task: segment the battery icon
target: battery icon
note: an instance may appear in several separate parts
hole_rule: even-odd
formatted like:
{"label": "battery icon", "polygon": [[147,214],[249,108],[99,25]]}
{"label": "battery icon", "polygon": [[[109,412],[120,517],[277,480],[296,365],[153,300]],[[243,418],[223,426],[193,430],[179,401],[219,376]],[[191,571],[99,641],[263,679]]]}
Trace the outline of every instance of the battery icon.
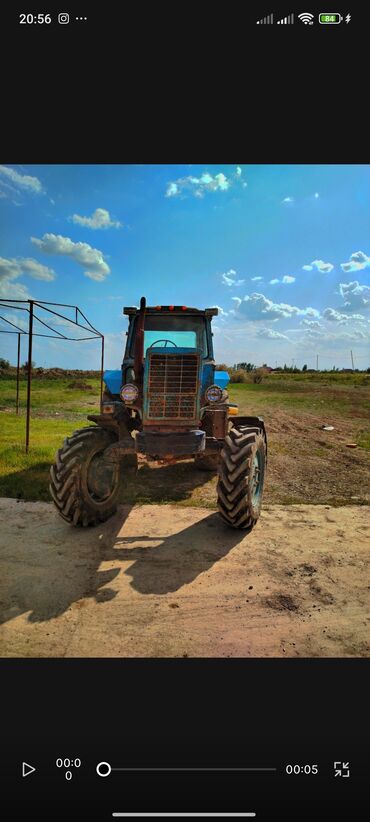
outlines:
{"label": "battery icon", "polygon": [[321,13],[319,16],[319,23],[322,24],[338,24],[342,22],[343,18],[341,14],[337,13]]}

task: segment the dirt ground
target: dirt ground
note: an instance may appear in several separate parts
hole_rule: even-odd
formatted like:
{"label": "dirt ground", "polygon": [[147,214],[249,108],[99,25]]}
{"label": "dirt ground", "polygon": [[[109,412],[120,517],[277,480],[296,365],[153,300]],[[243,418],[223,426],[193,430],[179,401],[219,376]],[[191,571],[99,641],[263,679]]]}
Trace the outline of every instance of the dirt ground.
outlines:
{"label": "dirt ground", "polygon": [[115,517],[98,529],[73,530],[59,518],[51,504],[0,499],[1,582],[0,587],[0,655],[15,657],[134,657],[247,657],[252,656],[305,657],[370,656],[369,508],[365,506],[332,507],[321,505],[266,506],[259,522],[251,534],[228,529],[214,511],[170,505],[122,505]]}
{"label": "dirt ground", "polygon": [[[369,505],[370,451],[360,447],[348,447],[363,428],[363,420],[351,420],[329,415],[335,430],[327,432],[321,429],[322,418],[302,411],[294,412],[274,408],[261,415],[265,418],[268,436],[268,466],[264,491],[264,505],[323,504],[334,506],[355,505]],[[216,493],[217,475],[200,472],[191,460],[165,465],[139,456],[140,469],[136,477],[132,476],[122,495],[122,502],[127,503],[175,502],[181,506],[192,505],[216,509]]]}
{"label": "dirt ground", "polygon": [[370,451],[359,447],[353,448],[347,445],[355,442],[364,425],[363,415],[358,420],[355,409],[351,419],[341,417],[332,412],[328,417],[330,424],[334,426],[334,431],[322,430],[323,418],[311,413],[285,411],[281,409],[275,409],[265,416],[268,433],[270,459],[266,478],[265,499],[267,494],[271,503],[322,503],[338,506],[348,504],[358,505],[370,503],[369,485]]}

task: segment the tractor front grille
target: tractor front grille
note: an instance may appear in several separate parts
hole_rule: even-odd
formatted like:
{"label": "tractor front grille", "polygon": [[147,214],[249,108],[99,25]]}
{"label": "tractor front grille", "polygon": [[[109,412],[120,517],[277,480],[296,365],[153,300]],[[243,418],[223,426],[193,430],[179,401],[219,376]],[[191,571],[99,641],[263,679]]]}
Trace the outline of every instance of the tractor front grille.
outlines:
{"label": "tractor front grille", "polygon": [[147,383],[147,418],[153,420],[196,420],[197,414],[199,356],[195,354],[164,354],[150,353],[149,358],[149,367]]}

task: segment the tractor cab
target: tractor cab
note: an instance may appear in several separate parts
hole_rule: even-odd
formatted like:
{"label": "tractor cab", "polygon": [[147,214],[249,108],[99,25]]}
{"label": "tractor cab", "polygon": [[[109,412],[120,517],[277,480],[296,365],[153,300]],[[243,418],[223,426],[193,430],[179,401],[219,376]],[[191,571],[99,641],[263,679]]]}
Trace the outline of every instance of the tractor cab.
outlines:
{"label": "tractor cab", "polygon": [[[218,309],[210,309],[203,311],[182,306],[158,306],[146,308],[144,322],[144,339],[143,352],[144,358],[148,349],[152,347],[169,346],[187,349],[197,349],[203,360],[213,359],[213,351],[211,325],[212,316],[217,315]],[[129,329],[127,333],[127,343],[123,367],[126,360],[135,355],[135,347],[136,331],[139,325],[139,309],[124,308],[124,313],[129,316]]]}
{"label": "tractor cab", "polygon": [[[126,347],[121,372],[106,372],[104,377],[108,390],[128,408],[140,424],[141,431],[136,438],[138,448],[149,454],[153,448],[156,455],[175,454],[179,456],[199,453],[205,449],[205,432],[203,422],[209,422],[206,412],[211,406],[221,412],[223,423],[219,425],[220,437],[225,435],[227,412],[225,402],[227,395],[225,391],[229,378],[227,372],[215,372],[215,366],[211,325],[212,318],[218,314],[217,307],[203,310],[175,305],[147,307],[143,298],[139,309],[132,307],[124,307],[124,312],[129,318]],[[155,447],[151,433],[156,433]]]}

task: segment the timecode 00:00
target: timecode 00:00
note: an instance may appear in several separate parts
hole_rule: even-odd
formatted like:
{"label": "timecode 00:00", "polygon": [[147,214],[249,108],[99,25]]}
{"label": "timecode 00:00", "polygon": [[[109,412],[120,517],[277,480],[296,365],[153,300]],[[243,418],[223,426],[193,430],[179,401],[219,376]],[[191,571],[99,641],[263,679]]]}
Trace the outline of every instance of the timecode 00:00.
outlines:
{"label": "timecode 00:00", "polygon": [[309,764],[302,765],[296,764],[294,765],[288,764],[285,769],[285,770],[288,775],[295,774],[295,775],[300,774],[318,774],[318,765],[316,764],[311,765]]}
{"label": "timecode 00:00", "polygon": [[66,768],[70,768],[72,766],[77,767],[77,768],[81,766],[81,759],[77,758],[72,760],[70,759],[66,759],[58,758],[56,761],[56,767],[60,768],[62,767]]}

